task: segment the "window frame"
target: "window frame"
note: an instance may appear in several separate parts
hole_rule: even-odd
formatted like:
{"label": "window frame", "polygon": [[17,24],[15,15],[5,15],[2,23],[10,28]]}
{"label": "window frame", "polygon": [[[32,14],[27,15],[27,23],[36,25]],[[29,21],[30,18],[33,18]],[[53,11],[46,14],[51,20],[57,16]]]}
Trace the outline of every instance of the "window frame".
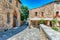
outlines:
{"label": "window frame", "polygon": [[44,12],[41,12],[41,16],[45,17],[44,16]]}

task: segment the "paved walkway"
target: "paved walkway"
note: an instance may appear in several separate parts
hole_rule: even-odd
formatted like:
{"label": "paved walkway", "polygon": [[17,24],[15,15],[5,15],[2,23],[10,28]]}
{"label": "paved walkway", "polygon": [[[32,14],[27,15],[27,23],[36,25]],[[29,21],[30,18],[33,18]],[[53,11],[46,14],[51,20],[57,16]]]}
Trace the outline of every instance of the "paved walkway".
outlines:
{"label": "paved walkway", "polygon": [[[40,38],[43,37],[47,37],[44,35],[45,34],[40,31],[38,30],[40,29],[34,28],[29,29],[26,24],[24,24],[20,27],[18,27],[14,28],[2,33],[1,31],[0,34],[0,40],[42,40],[47,38]],[[42,35],[42,36],[41,37],[41,35]]]}
{"label": "paved walkway", "polygon": [[0,40],[6,40],[11,37],[15,35],[20,32],[22,32],[25,28],[26,30],[27,26],[25,22],[22,26],[11,29],[5,32],[0,32]]}
{"label": "paved walkway", "polygon": [[40,34],[39,29],[33,28],[31,29],[27,28],[27,29],[20,33],[8,39],[9,40],[40,40]]}

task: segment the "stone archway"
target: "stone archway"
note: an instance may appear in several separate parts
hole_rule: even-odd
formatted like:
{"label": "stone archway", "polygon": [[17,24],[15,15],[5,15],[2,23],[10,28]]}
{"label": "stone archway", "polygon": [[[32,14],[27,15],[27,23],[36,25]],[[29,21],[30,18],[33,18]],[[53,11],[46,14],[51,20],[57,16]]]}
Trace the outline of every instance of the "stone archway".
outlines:
{"label": "stone archway", "polygon": [[17,27],[16,26],[17,15],[16,11],[14,11],[13,16],[13,27]]}

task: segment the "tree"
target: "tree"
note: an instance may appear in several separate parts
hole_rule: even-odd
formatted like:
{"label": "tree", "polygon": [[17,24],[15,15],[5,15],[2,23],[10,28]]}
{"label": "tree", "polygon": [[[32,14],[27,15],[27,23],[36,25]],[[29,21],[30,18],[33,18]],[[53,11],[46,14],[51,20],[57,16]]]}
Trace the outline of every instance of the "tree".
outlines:
{"label": "tree", "polygon": [[29,12],[27,7],[22,5],[20,6],[20,10],[21,16],[20,14],[21,18],[22,21],[27,20],[28,16],[29,16]]}
{"label": "tree", "polygon": [[57,23],[56,19],[53,19],[52,21],[51,19],[52,27],[55,27],[56,21]]}

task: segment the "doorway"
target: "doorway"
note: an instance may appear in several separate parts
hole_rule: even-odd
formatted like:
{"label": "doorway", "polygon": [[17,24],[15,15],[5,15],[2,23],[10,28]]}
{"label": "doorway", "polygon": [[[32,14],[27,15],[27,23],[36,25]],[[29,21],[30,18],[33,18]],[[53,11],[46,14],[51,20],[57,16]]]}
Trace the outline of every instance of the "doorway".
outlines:
{"label": "doorway", "polygon": [[18,23],[17,19],[17,15],[16,11],[14,11],[13,16],[13,27],[17,27]]}

